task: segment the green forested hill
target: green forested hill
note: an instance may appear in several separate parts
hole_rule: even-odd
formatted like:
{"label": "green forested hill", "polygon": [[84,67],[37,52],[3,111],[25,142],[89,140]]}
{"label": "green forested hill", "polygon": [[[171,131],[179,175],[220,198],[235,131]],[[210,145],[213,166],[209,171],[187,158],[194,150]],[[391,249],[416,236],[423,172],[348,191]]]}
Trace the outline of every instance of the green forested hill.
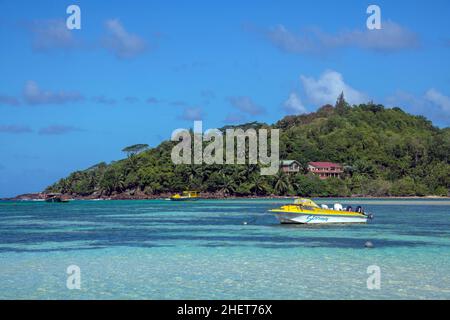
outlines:
{"label": "green forested hill", "polygon": [[335,196],[366,195],[383,196],[448,195],[450,186],[450,128],[439,129],[423,117],[407,114],[399,108],[388,109],[380,105],[370,104],[351,107],[343,99],[334,106],[329,105],[323,106],[317,112],[298,116],[287,116],[272,126],[256,123],[246,124],[241,127],[271,127],[280,129],[280,159],[298,160],[305,168],[308,161],[331,161],[345,164],[345,174],[341,179],[335,178],[322,181],[305,171],[295,175],[286,175],[280,172],[274,176],[260,176],[258,165],[173,165],[170,156],[174,143],[169,141],[161,143],[158,147],[140,152],[129,153],[126,159],[108,164],[102,163],[83,171],[78,171],[47,188],[47,192],[58,192],[81,196],[107,196],[118,194],[141,196],[192,189],[225,195],[272,195]]}

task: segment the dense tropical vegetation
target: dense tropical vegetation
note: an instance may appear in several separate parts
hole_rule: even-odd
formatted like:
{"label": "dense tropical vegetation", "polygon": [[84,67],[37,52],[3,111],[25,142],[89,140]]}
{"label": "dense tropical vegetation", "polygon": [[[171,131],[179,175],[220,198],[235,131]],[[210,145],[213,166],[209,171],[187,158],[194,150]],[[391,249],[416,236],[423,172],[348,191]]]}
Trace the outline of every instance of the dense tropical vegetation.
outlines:
{"label": "dense tropical vegetation", "polygon": [[332,161],[344,164],[345,172],[342,178],[331,178],[323,181],[305,171],[292,175],[287,175],[281,172],[273,176],[261,176],[259,165],[173,165],[170,155],[175,142],[163,141],[158,147],[149,149],[147,145],[136,145],[124,148],[128,158],[108,164],[101,163],[83,171],[76,171],[48,188],[46,192],[59,192],[76,196],[104,196],[125,195],[143,197],[191,189],[223,196],[277,195],[329,196],[371,195],[376,196],[416,196],[431,195],[448,196],[450,186],[450,128],[439,129],[424,117],[410,115],[398,108],[389,109],[374,103],[349,106],[341,95],[335,106],[325,105],[316,112],[304,115],[288,116],[271,126],[260,123],[250,123],[238,127],[245,128],[281,128],[280,143],[280,159],[298,160],[305,169],[309,161]]}

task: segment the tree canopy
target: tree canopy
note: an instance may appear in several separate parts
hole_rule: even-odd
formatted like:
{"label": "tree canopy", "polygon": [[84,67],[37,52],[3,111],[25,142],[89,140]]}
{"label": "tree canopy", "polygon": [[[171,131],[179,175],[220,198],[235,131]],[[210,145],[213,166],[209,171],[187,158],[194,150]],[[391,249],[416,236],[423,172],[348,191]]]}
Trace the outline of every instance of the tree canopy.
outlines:
{"label": "tree canopy", "polygon": [[333,196],[368,195],[379,196],[448,195],[450,186],[450,128],[439,129],[422,116],[414,116],[406,113],[399,108],[390,109],[378,104],[371,103],[352,106],[348,105],[342,95],[337,101],[336,106],[325,105],[313,113],[296,116],[287,116],[271,126],[257,123],[246,124],[242,127],[280,128],[280,160],[297,160],[305,169],[309,161],[331,161],[343,164],[345,171],[342,177],[322,180],[304,170],[296,174],[287,175],[282,173],[272,176],[260,176],[259,165],[173,165],[170,155],[174,142],[164,141],[158,147],[149,149],[147,144],[137,144],[123,149],[129,159],[120,160],[107,165],[103,163],[86,170],[73,173],[48,188],[47,192],[57,192],[82,196],[93,195],[97,196],[124,193],[132,194],[153,195],[190,189],[226,195],[278,195]]}
{"label": "tree canopy", "polygon": [[137,154],[144,151],[149,147],[148,144],[135,144],[130,146],[128,146],[121,150],[126,153],[127,153],[128,156],[136,155]]}

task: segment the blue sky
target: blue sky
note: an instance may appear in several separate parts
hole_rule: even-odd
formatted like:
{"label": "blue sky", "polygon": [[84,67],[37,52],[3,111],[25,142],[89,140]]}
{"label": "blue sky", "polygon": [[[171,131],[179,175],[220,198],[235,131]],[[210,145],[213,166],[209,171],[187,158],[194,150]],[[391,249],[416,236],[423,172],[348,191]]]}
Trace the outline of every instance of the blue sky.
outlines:
{"label": "blue sky", "polygon": [[[38,191],[72,171],[86,168],[101,161],[115,160],[123,157],[122,148],[133,143],[146,143],[155,147],[161,140],[169,139],[173,129],[191,127],[195,119],[203,119],[205,129],[219,127],[226,124],[257,120],[272,123],[288,114],[310,112],[327,103],[333,103],[341,90],[352,104],[371,100],[390,106],[399,106],[411,113],[424,115],[441,127],[449,126],[450,119],[450,1],[444,1],[231,1],[36,1],[0,0],[0,197]],[[65,24],[67,7],[73,3],[81,7],[81,30],[68,30]],[[381,9],[382,29],[369,31],[366,26],[367,6],[376,3]]]}

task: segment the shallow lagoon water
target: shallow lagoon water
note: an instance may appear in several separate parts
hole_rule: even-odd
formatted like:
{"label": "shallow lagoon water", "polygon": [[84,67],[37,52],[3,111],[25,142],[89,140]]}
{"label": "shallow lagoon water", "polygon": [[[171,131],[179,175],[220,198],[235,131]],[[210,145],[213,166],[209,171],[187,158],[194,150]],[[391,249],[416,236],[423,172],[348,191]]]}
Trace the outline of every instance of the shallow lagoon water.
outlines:
{"label": "shallow lagoon water", "polygon": [[[173,202],[161,200],[126,201],[75,201],[65,204],[49,204],[41,202],[0,202],[0,298],[7,299],[295,299],[450,299],[450,200],[324,199],[317,202],[331,204],[335,201],[362,205],[376,216],[368,225],[310,226],[293,226],[279,225],[277,221],[267,210],[291,201],[276,199],[259,200],[204,200],[193,202]],[[81,290],[68,290],[66,286],[66,267],[74,264],[81,268]],[[367,290],[367,266],[376,265],[381,268],[381,289]],[[375,244],[371,250],[364,247],[366,240]]]}

